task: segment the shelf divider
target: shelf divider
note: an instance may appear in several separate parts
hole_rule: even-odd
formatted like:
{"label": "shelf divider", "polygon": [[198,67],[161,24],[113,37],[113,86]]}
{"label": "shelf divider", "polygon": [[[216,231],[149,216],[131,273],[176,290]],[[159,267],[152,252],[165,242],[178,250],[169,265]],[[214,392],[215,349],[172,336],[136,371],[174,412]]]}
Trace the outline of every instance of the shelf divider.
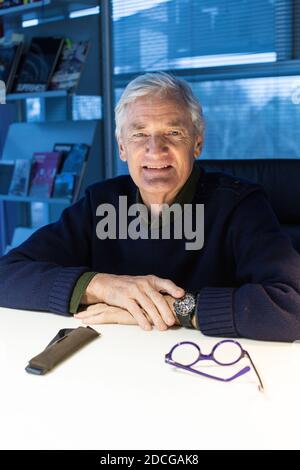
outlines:
{"label": "shelf divider", "polygon": [[29,11],[36,9],[41,8],[50,4],[51,4],[51,0],[42,0],[32,3],[23,5],[19,5],[14,7],[2,8],[0,10],[0,16],[13,15],[20,15]]}
{"label": "shelf divider", "polygon": [[7,95],[6,97],[6,101],[14,101],[23,100],[31,98],[53,98],[64,97],[68,96],[68,92],[65,90],[55,90],[53,91],[38,92],[30,93],[12,93]]}
{"label": "shelf divider", "polygon": [[21,202],[27,202],[29,203],[38,202],[50,204],[68,204],[68,205],[72,202],[71,199],[67,198],[42,198],[27,196],[2,195],[0,195],[0,201]]}

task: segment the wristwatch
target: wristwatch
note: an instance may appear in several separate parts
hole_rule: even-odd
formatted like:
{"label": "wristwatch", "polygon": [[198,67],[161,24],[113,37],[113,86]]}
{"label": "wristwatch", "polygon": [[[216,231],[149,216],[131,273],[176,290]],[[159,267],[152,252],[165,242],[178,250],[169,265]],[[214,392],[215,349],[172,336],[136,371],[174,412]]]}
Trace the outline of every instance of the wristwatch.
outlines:
{"label": "wristwatch", "polygon": [[174,301],[173,307],[176,315],[181,325],[182,326],[188,328],[194,328],[192,322],[193,315],[195,314],[196,302],[196,296],[190,293],[186,293],[183,297]]}

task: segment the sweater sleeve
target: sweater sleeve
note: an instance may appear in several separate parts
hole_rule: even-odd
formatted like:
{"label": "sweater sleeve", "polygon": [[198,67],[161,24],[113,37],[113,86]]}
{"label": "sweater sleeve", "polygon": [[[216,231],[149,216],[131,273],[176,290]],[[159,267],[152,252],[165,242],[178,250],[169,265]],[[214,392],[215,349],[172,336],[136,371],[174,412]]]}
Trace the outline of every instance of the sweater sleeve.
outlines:
{"label": "sweater sleeve", "polygon": [[79,307],[81,303],[81,299],[85,292],[88,285],[91,281],[93,277],[98,273],[96,272],[85,272],[85,273],[81,275],[77,281],[71,296],[70,304],[69,308],[69,312],[73,314],[77,313]]}
{"label": "sweater sleeve", "polygon": [[234,210],[230,220],[226,240],[228,251],[233,258],[236,274],[236,285],[221,288],[208,286],[199,290],[197,306],[197,316],[199,328],[204,334],[214,336],[241,337],[270,341],[294,341],[300,338],[300,256],[294,249],[289,238],[281,229],[278,221],[263,191],[256,191],[244,198]]}
{"label": "sweater sleeve", "polygon": [[91,254],[92,216],[88,189],[85,197],[73,205],[64,210],[58,222],[43,227],[35,232],[29,239],[0,259],[0,278],[1,282],[0,297],[0,306],[3,307],[53,312],[59,314],[68,314],[70,301],[77,279],[85,272],[91,271]]}

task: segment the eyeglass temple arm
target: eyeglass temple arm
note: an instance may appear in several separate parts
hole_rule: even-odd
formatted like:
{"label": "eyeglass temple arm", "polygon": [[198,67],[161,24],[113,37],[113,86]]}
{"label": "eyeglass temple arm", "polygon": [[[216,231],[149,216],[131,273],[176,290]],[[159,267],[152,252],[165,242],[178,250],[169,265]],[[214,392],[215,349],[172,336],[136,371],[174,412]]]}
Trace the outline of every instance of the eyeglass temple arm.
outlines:
{"label": "eyeglass temple arm", "polygon": [[233,380],[250,371],[250,367],[248,366],[245,367],[238,372],[232,376],[228,378],[223,378],[205,373],[194,369],[192,367],[186,366],[183,365],[172,360],[166,356],[165,361],[166,362],[177,367],[197,374],[202,376],[224,382],[228,382]]}
{"label": "eyeglass temple arm", "polygon": [[250,354],[246,351],[244,351],[244,353],[248,358],[255,372],[259,382],[259,390],[263,392],[264,392],[264,387],[260,376],[257,369],[256,368],[253,361],[252,360]]}

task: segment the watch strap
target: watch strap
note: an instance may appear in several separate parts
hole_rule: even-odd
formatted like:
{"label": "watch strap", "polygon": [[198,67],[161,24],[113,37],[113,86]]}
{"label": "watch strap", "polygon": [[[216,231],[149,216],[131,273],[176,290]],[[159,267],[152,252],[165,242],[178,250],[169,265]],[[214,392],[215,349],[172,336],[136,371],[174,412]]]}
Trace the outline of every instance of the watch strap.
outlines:
{"label": "watch strap", "polygon": [[192,319],[194,312],[193,312],[190,314],[186,315],[182,316],[184,315],[177,316],[181,325],[182,326],[186,328],[193,328]]}

